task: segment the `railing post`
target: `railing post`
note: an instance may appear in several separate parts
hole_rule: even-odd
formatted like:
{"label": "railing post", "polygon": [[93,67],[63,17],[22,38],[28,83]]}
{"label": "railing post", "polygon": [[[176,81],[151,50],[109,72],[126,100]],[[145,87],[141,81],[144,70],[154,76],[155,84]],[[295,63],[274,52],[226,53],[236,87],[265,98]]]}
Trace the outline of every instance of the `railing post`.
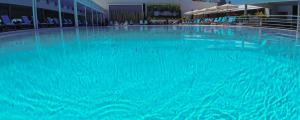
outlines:
{"label": "railing post", "polygon": [[244,8],[245,6],[244,11],[244,15],[247,16],[248,12],[247,14],[248,6],[246,3],[245,5]]}
{"label": "railing post", "polygon": [[37,11],[37,5],[36,0],[32,0],[32,13],[33,21],[34,29],[38,29],[38,24]]}
{"label": "railing post", "polygon": [[87,24],[87,10],[85,5],[85,24],[87,27],[88,22]]}
{"label": "railing post", "polygon": [[101,27],[103,24],[103,15],[104,14],[100,13],[100,23]]}
{"label": "railing post", "polygon": [[300,32],[300,0],[298,0],[298,9],[297,22],[297,33],[299,36]]}
{"label": "railing post", "polygon": [[92,15],[92,26],[94,26],[94,13],[93,9],[91,9]]}
{"label": "railing post", "polygon": [[75,27],[76,27],[80,26],[78,24],[78,13],[77,4],[77,0],[72,1],[74,2],[74,17],[75,23]]}
{"label": "railing post", "polygon": [[96,23],[97,21],[96,25],[99,26],[99,16],[97,11],[96,14]]}
{"label": "railing post", "polygon": [[259,18],[260,22],[259,26],[262,27],[262,18]]}
{"label": "railing post", "polygon": [[61,4],[61,0],[58,0],[58,6],[59,20],[60,28],[62,28],[63,27],[62,22],[62,13],[61,6],[62,8]]}

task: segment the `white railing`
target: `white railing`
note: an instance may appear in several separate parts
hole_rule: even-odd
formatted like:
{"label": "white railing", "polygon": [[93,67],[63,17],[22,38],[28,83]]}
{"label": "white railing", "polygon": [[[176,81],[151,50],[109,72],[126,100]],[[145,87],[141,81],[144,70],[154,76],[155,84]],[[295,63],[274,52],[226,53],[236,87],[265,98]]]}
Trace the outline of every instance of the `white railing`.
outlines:
{"label": "white railing", "polygon": [[276,28],[287,29],[296,30],[298,25],[298,22],[297,22],[300,17],[299,16],[287,15],[279,15],[261,16],[256,16],[251,15],[247,16],[238,16],[237,19],[237,24],[244,25],[254,26],[263,27],[271,27]]}

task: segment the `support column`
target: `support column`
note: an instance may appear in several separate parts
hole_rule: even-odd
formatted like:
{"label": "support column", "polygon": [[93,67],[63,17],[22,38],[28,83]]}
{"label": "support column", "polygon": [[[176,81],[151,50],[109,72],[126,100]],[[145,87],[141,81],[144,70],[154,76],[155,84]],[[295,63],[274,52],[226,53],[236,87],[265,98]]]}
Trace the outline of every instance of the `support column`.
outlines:
{"label": "support column", "polygon": [[87,27],[87,10],[85,6],[85,24]]}
{"label": "support column", "polygon": [[80,26],[78,24],[78,11],[77,6],[78,8],[77,4],[77,0],[74,0],[74,17],[75,23],[75,27],[76,27]]}
{"label": "support column", "polygon": [[103,16],[101,12],[100,14],[100,26],[104,25],[103,24]]}
{"label": "support column", "polygon": [[37,5],[36,0],[32,0],[32,11],[33,21],[34,29],[38,29],[38,25],[37,12]]}
{"label": "support column", "polygon": [[300,0],[298,0],[298,10],[297,23],[297,34],[300,35]]}
{"label": "support column", "polygon": [[96,14],[96,23],[97,21],[96,25],[99,26],[99,15],[97,11]]}
{"label": "support column", "polygon": [[61,8],[62,8],[61,4],[61,0],[58,0],[58,6],[59,20],[60,28],[64,27],[63,26],[62,21],[62,12]]}
{"label": "support column", "polygon": [[93,9],[91,9],[92,13],[92,26],[94,26],[94,20]]}
{"label": "support column", "polygon": [[98,13],[100,14],[99,18],[100,16],[99,24],[100,22],[100,26],[102,26],[102,13]]}
{"label": "support column", "polygon": [[244,15],[246,16],[248,14],[247,11],[248,10],[248,6],[249,5],[245,4]]}

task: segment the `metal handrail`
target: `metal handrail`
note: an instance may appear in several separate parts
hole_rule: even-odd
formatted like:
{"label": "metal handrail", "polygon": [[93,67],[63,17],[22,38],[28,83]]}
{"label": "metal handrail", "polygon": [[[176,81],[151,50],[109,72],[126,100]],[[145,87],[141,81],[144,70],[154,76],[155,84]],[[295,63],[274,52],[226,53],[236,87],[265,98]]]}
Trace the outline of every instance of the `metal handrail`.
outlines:
{"label": "metal handrail", "polygon": [[246,16],[237,16],[237,23],[240,23],[245,25],[256,26],[267,27],[271,27],[283,29],[297,29],[298,19],[300,19],[300,16],[290,15],[279,15],[261,16],[250,15]]}

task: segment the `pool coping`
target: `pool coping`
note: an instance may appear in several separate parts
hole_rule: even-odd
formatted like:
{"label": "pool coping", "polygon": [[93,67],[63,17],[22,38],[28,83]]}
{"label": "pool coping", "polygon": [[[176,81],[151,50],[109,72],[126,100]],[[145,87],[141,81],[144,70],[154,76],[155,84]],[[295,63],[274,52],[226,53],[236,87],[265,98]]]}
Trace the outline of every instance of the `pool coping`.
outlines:
{"label": "pool coping", "polygon": [[91,26],[85,27],[70,27],[58,28],[60,27],[54,28],[48,28],[32,29],[28,29],[13,31],[4,32],[0,32],[0,38],[4,38],[20,34],[23,34],[32,32],[42,32],[56,30],[65,30],[69,29],[84,28],[102,28],[121,27],[140,26],[197,26],[201,27],[202,26],[219,27],[236,28],[259,28],[272,30],[285,31],[291,32],[295,32],[295,37],[297,34],[297,30],[293,30],[283,29],[276,28],[258,27],[250,26],[232,25],[187,25],[181,24],[183,25],[178,24],[180,25],[136,25],[118,26],[101,26],[95,27]]}

